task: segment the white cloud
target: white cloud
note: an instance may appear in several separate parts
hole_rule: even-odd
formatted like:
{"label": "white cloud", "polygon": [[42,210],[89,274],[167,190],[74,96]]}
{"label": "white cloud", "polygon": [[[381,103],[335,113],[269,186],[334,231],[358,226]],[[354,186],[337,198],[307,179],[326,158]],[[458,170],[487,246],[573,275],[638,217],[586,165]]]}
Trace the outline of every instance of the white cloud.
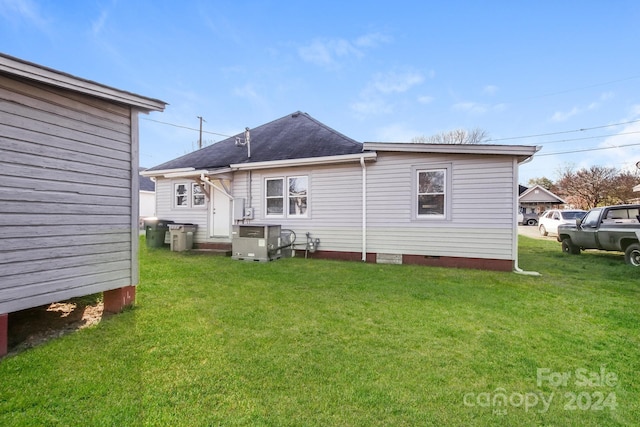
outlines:
{"label": "white cloud", "polygon": [[488,95],[496,95],[494,94],[498,91],[498,87],[494,85],[486,85],[483,89],[483,93],[484,93]]}
{"label": "white cloud", "polygon": [[25,21],[29,24],[34,26],[44,32],[48,32],[48,22],[41,13],[36,2],[29,0],[0,0],[0,15],[7,20],[17,24],[21,21]]}
{"label": "white cloud", "polygon": [[[400,72],[395,70],[385,73],[378,73],[374,75],[361,92],[359,100],[351,104],[351,109],[359,115],[368,115],[390,113],[393,111],[393,104],[390,103],[387,98],[392,95],[405,93],[414,87],[421,84],[424,80],[423,74],[414,70],[409,70]],[[423,101],[427,101],[426,97]]]}
{"label": "white cloud", "polygon": [[355,102],[350,105],[350,108],[356,113],[363,116],[384,114],[393,112],[392,106],[388,104],[381,99],[375,99],[371,100],[362,100]]}
{"label": "white cloud", "polygon": [[405,92],[415,85],[421,84],[424,80],[424,76],[420,73],[413,71],[398,73],[393,71],[386,73],[379,73],[375,75],[371,86],[377,91],[384,94],[397,93]]}
{"label": "white cloud", "polygon": [[97,35],[101,33],[107,19],[109,15],[108,11],[106,9],[101,11],[100,15],[96,20],[92,22],[91,28],[94,35]]}
{"label": "white cloud", "polygon": [[421,96],[420,95],[417,99],[418,103],[426,105],[427,104],[429,104],[435,100],[435,98],[431,96],[425,95]]}
{"label": "white cloud", "polygon": [[599,96],[597,101],[593,101],[585,106],[574,106],[571,110],[565,111],[556,111],[552,116],[550,120],[554,122],[563,122],[575,116],[583,113],[588,111],[592,111],[597,109],[601,107],[602,102],[613,98],[614,96],[613,92],[604,92]]}
{"label": "white cloud", "polygon": [[562,122],[566,121],[570,118],[580,113],[581,109],[577,107],[575,107],[568,111],[556,111],[551,118],[551,121],[556,122]]}
{"label": "white cloud", "polygon": [[356,58],[360,58],[364,56],[365,50],[377,47],[381,44],[390,42],[391,38],[379,33],[371,33],[359,37],[352,41],[341,38],[317,39],[306,45],[298,47],[298,55],[305,61],[317,65],[329,68],[335,68],[339,66],[339,59]]}
{"label": "white cloud", "polygon": [[[624,125],[615,135],[606,138],[598,147],[607,148],[606,150],[596,151],[597,155],[597,164],[629,170],[635,169],[635,163],[640,160],[640,146],[638,146],[638,135],[640,135],[640,122],[635,122]],[[635,105],[630,108],[630,117],[622,119],[618,122],[626,122],[640,119],[640,105]]]}
{"label": "white cloud", "polygon": [[252,102],[257,103],[262,103],[263,99],[258,93],[252,84],[248,83],[243,86],[234,89],[233,94],[241,98],[244,98]]}
{"label": "white cloud", "polygon": [[375,136],[379,142],[410,142],[413,138],[422,134],[420,131],[408,127],[403,123],[394,123],[375,130]]}
{"label": "white cloud", "polygon": [[309,45],[300,47],[298,51],[301,58],[306,61],[318,65],[327,67],[338,66],[337,58],[352,56],[360,57],[364,54],[348,41],[343,39],[332,39],[330,40],[315,40]]}
{"label": "white cloud", "polygon": [[385,35],[380,33],[371,33],[359,37],[355,40],[354,45],[361,47],[378,47],[379,45],[388,43],[392,41],[391,37]]}
{"label": "white cloud", "polygon": [[490,110],[490,105],[468,101],[464,101],[466,102],[461,102],[454,104],[452,108],[457,111],[469,112],[476,114],[481,114],[485,113]]}

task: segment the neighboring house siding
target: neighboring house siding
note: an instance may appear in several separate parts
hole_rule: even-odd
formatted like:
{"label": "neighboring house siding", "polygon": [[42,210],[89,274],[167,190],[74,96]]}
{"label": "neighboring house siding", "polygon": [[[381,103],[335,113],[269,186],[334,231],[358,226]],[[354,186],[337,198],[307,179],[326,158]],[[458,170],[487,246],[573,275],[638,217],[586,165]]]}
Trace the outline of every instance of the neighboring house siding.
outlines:
{"label": "neighboring house siding", "polygon": [[[368,210],[367,252],[500,259],[513,259],[514,220],[513,209],[515,195],[514,180],[514,163],[512,158],[505,156],[468,156],[420,155],[413,153],[379,153],[377,162],[368,167]],[[450,168],[450,187],[448,191],[450,215],[449,220],[429,219],[414,219],[412,209],[415,198],[413,194],[414,167],[440,167],[448,164]]]}
{"label": "neighboring house siding", "polygon": [[0,313],[7,313],[64,299],[137,284],[137,266],[132,265],[132,253],[138,244],[132,241],[132,224],[137,223],[138,196],[132,193],[132,171],[137,169],[136,141],[132,141],[132,130],[137,134],[136,114],[128,107],[35,83],[0,75],[0,263],[3,275],[0,285]]}
{"label": "neighboring house siding", "polygon": [[155,210],[155,205],[156,193],[148,191],[140,191],[140,199],[139,208],[140,206],[139,216],[143,218],[148,217],[156,217]]}

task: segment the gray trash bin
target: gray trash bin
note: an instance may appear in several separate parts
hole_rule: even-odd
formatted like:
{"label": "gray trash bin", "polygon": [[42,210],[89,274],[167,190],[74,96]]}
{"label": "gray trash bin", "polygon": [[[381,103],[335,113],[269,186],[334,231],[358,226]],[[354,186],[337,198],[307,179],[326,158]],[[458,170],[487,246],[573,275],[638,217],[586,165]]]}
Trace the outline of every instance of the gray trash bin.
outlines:
{"label": "gray trash bin", "polygon": [[193,249],[194,234],[198,226],[193,224],[188,224],[172,223],[174,224],[169,224],[170,244],[171,251],[185,251]]}

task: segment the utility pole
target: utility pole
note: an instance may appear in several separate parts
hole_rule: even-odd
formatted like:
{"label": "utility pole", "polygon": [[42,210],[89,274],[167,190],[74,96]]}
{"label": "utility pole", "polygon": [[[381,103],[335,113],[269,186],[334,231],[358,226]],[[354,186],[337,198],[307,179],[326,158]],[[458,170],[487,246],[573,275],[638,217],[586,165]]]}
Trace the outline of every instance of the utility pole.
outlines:
{"label": "utility pole", "polygon": [[203,121],[207,122],[201,116],[197,116],[200,122],[199,133],[199,135],[198,146],[200,150],[202,147],[202,125]]}

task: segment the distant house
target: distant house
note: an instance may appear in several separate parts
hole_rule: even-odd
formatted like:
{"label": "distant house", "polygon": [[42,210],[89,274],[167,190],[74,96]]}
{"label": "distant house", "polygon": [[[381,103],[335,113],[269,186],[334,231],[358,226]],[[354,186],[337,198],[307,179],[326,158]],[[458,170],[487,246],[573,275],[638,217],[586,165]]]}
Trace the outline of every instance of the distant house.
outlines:
{"label": "distant house", "polygon": [[6,55],[0,54],[0,215],[0,356],[6,353],[9,313],[83,295],[104,292],[105,311],[118,311],[133,301],[138,275],[138,114],[164,110],[165,102],[126,92]]}
{"label": "distant house", "polygon": [[534,213],[538,215],[542,214],[545,210],[552,209],[556,209],[567,203],[552,192],[539,185],[535,185],[529,188],[521,186],[520,185],[521,193],[518,200],[523,214]]}
{"label": "distant house", "polygon": [[[155,217],[155,182],[148,177],[139,175],[139,216],[141,220],[148,217]],[[140,173],[147,168],[139,168]]]}
{"label": "distant house", "polygon": [[146,170],[142,174],[156,179],[156,213],[159,218],[198,225],[195,240],[198,246],[230,245],[233,224],[278,224],[302,237],[307,233],[321,240],[318,250],[313,256],[326,258],[480,268],[509,271],[516,267],[517,254],[518,164],[533,156],[538,148],[529,146],[487,145],[449,145],[402,143],[360,143],[334,130],[304,113],[296,112],[184,156]]}

